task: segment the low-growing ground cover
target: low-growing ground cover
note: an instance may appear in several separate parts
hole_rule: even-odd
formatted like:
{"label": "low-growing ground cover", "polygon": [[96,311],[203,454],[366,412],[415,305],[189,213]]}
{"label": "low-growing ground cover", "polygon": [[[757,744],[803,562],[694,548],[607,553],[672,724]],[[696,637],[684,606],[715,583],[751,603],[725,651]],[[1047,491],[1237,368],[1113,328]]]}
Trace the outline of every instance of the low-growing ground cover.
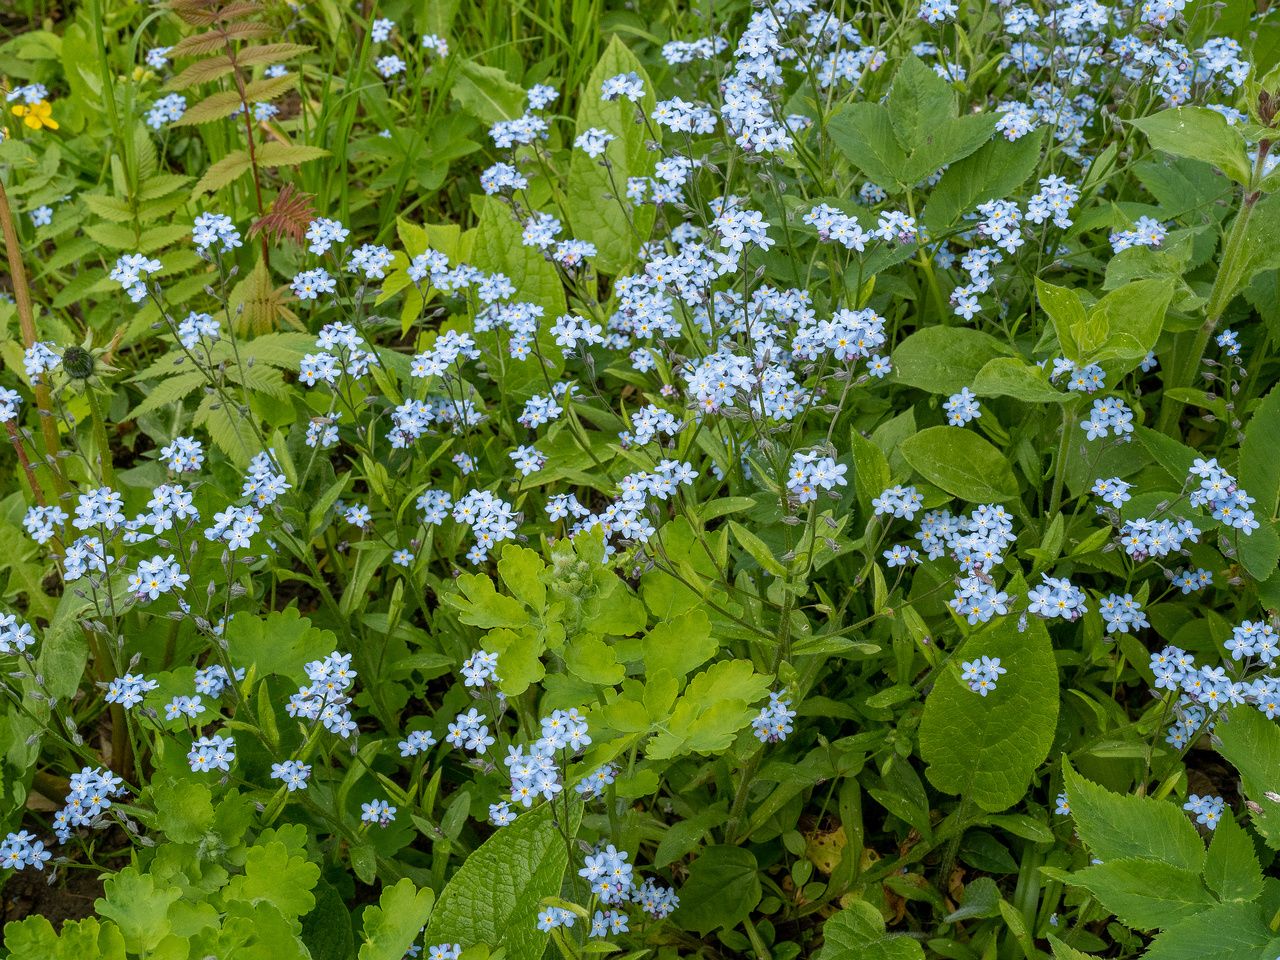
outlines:
{"label": "low-growing ground cover", "polygon": [[0,304],[4,498],[0,502],[0,779],[6,956],[36,958],[474,960],[657,954],[823,960],[1127,956],[1273,959],[1280,954],[1280,677],[1279,198],[1272,145],[1280,103],[1280,19],[1243,3],[621,4],[175,1],[154,7],[96,1],[70,10],[22,9],[0,54],[8,78],[0,213],[10,290]]}

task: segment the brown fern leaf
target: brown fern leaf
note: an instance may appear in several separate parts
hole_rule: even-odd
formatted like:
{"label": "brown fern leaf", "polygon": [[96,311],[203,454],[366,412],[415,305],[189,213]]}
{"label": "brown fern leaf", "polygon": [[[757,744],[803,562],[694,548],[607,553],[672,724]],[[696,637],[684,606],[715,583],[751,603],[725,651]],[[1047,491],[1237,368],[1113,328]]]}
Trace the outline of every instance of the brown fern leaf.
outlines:
{"label": "brown fern leaf", "polygon": [[312,204],[314,195],[297,192],[292,183],[283,186],[271,206],[270,212],[257,220],[249,227],[248,234],[251,238],[261,231],[275,244],[283,237],[287,237],[299,244],[303,243],[308,226],[318,216]]}
{"label": "brown fern leaf", "polygon": [[263,7],[254,0],[235,0],[225,3],[219,0],[169,0],[168,7],[184,21],[194,26],[206,27],[218,23],[228,23],[261,12]]}

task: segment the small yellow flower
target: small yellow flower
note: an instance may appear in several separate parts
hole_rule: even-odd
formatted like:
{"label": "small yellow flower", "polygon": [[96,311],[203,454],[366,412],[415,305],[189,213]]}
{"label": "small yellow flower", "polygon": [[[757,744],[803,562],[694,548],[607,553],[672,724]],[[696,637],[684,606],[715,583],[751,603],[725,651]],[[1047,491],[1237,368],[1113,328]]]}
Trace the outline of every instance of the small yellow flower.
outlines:
{"label": "small yellow flower", "polygon": [[35,130],[45,127],[54,130],[59,129],[59,124],[51,118],[52,108],[48,101],[41,100],[31,105],[17,105],[12,108],[13,115],[22,118],[25,125]]}

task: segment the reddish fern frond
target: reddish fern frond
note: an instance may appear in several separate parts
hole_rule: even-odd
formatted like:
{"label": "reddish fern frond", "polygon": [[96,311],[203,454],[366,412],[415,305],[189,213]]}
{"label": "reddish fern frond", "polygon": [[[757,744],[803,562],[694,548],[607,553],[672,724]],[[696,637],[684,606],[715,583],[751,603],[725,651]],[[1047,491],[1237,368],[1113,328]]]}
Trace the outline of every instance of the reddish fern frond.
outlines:
{"label": "reddish fern frond", "polygon": [[251,237],[262,231],[273,243],[286,236],[300,244],[304,241],[307,227],[318,216],[312,204],[313,195],[297,192],[293,184],[285,184],[271,205],[270,212],[253,223],[247,233]]}

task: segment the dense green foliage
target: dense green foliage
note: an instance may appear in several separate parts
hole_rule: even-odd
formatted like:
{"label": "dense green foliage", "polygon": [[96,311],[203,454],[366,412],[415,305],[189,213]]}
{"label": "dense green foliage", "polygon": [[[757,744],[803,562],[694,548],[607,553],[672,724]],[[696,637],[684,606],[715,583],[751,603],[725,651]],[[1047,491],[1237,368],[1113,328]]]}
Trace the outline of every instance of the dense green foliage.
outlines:
{"label": "dense green foliage", "polygon": [[1280,948],[1280,290],[1280,171],[1271,152],[1280,113],[1280,19],[1251,3],[695,3],[523,0],[514,3],[177,0],[153,7],[96,0],[56,15],[33,4],[7,27],[0,208],[8,280],[0,307],[0,660],[0,866],[7,922],[0,957],[91,960],[526,960],[608,954],[828,960],[1129,957],[1275,960]]}

